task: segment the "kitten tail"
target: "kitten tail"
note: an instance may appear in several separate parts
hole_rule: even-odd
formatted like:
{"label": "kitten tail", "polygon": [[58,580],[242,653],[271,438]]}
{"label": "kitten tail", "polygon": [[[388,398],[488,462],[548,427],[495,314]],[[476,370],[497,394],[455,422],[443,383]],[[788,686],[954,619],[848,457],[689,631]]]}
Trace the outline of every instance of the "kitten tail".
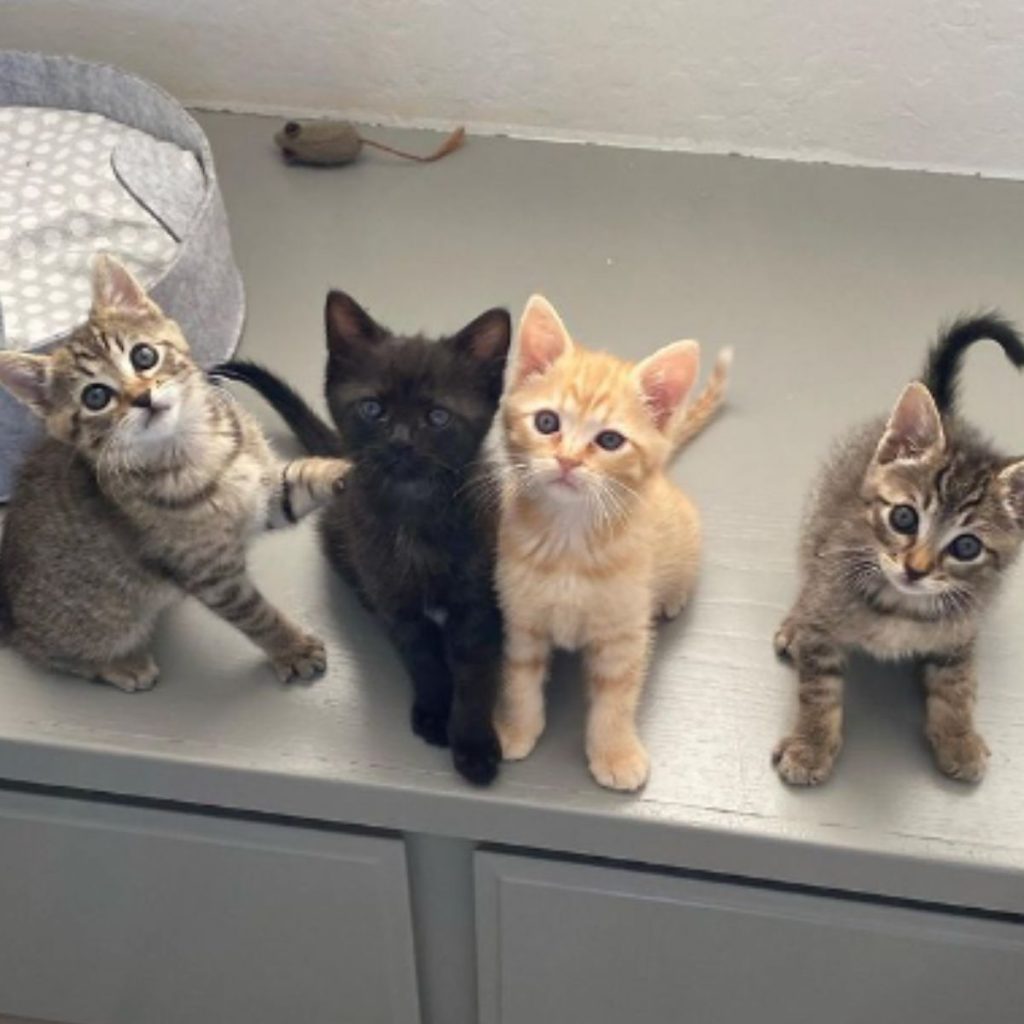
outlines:
{"label": "kitten tail", "polygon": [[939,411],[944,416],[954,412],[957,395],[958,378],[963,357],[967,349],[977,341],[989,339],[998,343],[1012,364],[1019,369],[1024,368],[1024,344],[1012,323],[995,312],[975,317],[960,317],[944,330],[929,352],[922,380],[932,395]]}
{"label": "kitten tail", "polygon": [[13,624],[8,599],[1,582],[0,582],[0,644],[6,643]]}
{"label": "kitten tail", "polygon": [[343,455],[341,440],[336,431],[319,417],[300,395],[286,382],[261,365],[249,361],[235,360],[218,365],[211,370],[211,376],[242,382],[261,394],[286,422],[302,445],[313,455],[332,457]]}
{"label": "kitten tail", "polygon": [[711,421],[723,405],[726,394],[730,369],[733,361],[733,351],[730,346],[719,352],[707,382],[699,396],[685,407],[681,414],[669,428],[669,437],[676,452],[695,438]]}

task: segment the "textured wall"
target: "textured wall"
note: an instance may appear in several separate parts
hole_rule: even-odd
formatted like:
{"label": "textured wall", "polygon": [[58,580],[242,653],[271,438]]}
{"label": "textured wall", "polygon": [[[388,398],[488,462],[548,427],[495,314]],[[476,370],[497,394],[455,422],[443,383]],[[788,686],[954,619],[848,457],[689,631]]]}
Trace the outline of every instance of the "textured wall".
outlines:
{"label": "textured wall", "polygon": [[478,129],[801,158],[916,166],[1024,176],[1024,4],[1015,0],[457,0],[0,0],[0,44],[67,52],[112,61],[153,77],[189,102],[230,108],[344,112],[378,120],[420,123],[463,121]]}

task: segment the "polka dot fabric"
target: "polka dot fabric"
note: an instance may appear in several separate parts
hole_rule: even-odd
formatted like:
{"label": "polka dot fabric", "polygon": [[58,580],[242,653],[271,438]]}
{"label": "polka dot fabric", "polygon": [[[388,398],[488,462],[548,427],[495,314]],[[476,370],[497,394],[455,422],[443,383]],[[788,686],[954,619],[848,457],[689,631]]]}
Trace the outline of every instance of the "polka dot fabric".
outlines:
{"label": "polka dot fabric", "polygon": [[[33,348],[69,330],[87,317],[90,301],[90,257],[100,249],[116,253],[147,287],[159,278],[174,256],[178,243],[117,179],[112,168],[112,152],[127,136],[144,134],[98,114],[38,107],[0,107],[0,298],[5,348],[23,350]],[[184,161],[192,156],[170,143],[163,143]]]}

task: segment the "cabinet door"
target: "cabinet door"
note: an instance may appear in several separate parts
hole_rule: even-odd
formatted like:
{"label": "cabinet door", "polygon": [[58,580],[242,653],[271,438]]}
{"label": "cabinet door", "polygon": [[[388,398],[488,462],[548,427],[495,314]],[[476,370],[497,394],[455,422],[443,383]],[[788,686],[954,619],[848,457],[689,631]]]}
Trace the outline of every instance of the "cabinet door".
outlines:
{"label": "cabinet door", "polygon": [[1020,1020],[1024,998],[1024,925],[846,899],[493,853],[479,853],[476,866],[481,1021],[486,1024],[750,1024],[755,1021],[836,1024],[951,1024],[965,1021],[1006,1022]]}
{"label": "cabinet door", "polygon": [[0,1016],[77,1024],[411,1024],[419,1019],[404,848],[399,840],[0,791]]}

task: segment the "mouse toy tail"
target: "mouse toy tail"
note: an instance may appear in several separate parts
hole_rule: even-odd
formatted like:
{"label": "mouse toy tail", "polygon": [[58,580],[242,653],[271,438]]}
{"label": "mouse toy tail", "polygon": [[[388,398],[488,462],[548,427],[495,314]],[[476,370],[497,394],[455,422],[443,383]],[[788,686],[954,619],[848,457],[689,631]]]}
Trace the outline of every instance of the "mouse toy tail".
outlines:
{"label": "mouse toy tail", "polygon": [[381,142],[362,137],[363,144],[399,157],[423,163],[433,162],[441,159],[461,147],[465,138],[465,128],[460,126],[449,135],[436,150],[428,155],[421,155],[408,152],[388,145]]}

